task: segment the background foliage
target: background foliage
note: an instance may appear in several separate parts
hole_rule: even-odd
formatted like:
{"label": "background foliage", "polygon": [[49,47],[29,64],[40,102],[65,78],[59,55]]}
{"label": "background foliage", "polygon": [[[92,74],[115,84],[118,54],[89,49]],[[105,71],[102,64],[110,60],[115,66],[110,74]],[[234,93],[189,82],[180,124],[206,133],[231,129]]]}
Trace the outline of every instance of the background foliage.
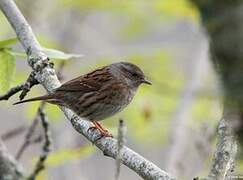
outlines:
{"label": "background foliage", "polygon": [[[56,69],[61,62],[65,61],[63,76],[67,80],[101,66],[117,61],[125,60],[135,63],[142,68],[153,83],[151,87],[144,86],[140,88],[133,102],[125,111],[103,122],[115,135],[116,133],[118,117],[122,117],[125,121],[127,129],[127,144],[137,151],[143,154],[164,169],[170,153],[169,149],[174,130],[178,123],[176,119],[181,107],[180,102],[187,101],[185,91],[190,87],[191,77],[195,76],[193,71],[202,53],[208,53],[202,45],[206,38],[199,24],[200,20],[198,11],[193,4],[186,0],[163,1],[159,0],[132,0],[128,1],[114,0],[69,0],[39,1],[25,0],[17,2],[34,30],[45,50],[54,62]],[[209,130],[213,131],[220,117],[221,109],[220,104],[220,89],[217,83],[217,79],[206,56],[196,87],[188,98],[191,103],[183,116],[186,120],[184,124],[188,142],[184,142],[187,147],[186,151],[190,154],[184,160],[187,164],[179,168],[183,169],[182,177],[189,178],[207,172],[211,152],[214,142],[214,138],[208,139],[209,148],[202,148],[198,146],[205,137],[205,133]],[[103,158],[92,146],[88,145],[84,138],[76,134],[57,107],[48,104],[46,111],[52,126],[54,150],[47,163],[48,167],[38,179],[68,179],[67,174],[72,174],[85,179],[113,179],[113,175],[105,170],[114,168],[114,161]],[[0,92],[4,93],[12,86],[19,84],[25,80],[30,71],[27,67],[24,54],[3,14],[0,14],[1,27],[0,36]],[[34,117],[39,103],[34,103],[13,107],[12,102],[16,101],[17,97],[7,103],[1,102],[0,114],[7,119],[8,123],[0,128],[0,132],[3,133],[21,124],[29,124]],[[23,158],[26,166],[30,167],[38,154],[38,145],[34,145]],[[20,136],[6,143],[14,153],[19,144],[15,141],[22,141]],[[39,87],[34,87],[27,96],[31,97],[46,93]],[[121,179],[137,179],[139,178],[124,168]],[[101,165],[107,163],[107,168]],[[18,114],[17,118],[11,113]],[[191,168],[192,161],[195,167]]]}

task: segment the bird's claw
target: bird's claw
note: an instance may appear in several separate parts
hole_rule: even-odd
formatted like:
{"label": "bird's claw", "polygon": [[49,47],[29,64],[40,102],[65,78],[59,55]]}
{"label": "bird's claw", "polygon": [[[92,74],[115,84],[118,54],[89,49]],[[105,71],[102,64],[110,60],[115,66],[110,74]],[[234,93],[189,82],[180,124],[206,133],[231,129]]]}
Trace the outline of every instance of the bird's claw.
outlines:
{"label": "bird's claw", "polygon": [[108,130],[103,128],[98,122],[95,121],[93,122],[94,126],[90,127],[87,131],[87,132],[95,130],[98,130],[100,134],[100,136],[93,141],[93,143],[97,142],[99,140],[104,137],[109,137],[113,138],[113,135],[111,133],[110,134]]}

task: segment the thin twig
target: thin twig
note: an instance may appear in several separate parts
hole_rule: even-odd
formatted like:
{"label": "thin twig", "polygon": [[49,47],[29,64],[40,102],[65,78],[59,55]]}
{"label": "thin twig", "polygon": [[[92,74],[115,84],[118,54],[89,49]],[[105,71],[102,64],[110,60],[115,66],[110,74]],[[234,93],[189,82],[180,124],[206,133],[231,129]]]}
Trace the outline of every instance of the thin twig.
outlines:
{"label": "thin twig", "polygon": [[[38,124],[39,113],[37,113],[37,114],[28,130],[25,136],[25,138],[24,142],[21,146],[19,150],[17,151],[16,158],[18,160],[20,159],[23,153],[26,149],[31,143],[31,140],[32,136],[34,133]],[[45,105],[45,104],[46,103],[42,102],[39,108],[39,109],[43,109]]]}
{"label": "thin twig", "polygon": [[121,161],[121,151],[124,145],[125,141],[125,129],[124,122],[121,118],[119,121],[118,129],[117,146],[118,151],[116,159],[116,169],[115,180],[118,180],[119,178],[120,173]]}
{"label": "thin twig", "polygon": [[24,99],[24,98],[33,86],[39,84],[39,82],[35,79],[35,75],[34,71],[32,71],[29,76],[25,83],[24,84],[22,91],[19,97],[20,100]]}
{"label": "thin twig", "polygon": [[10,130],[1,135],[1,137],[3,141],[8,141],[6,140],[12,139],[12,138],[17,136],[24,132],[26,129],[26,125],[20,125],[20,126]]}
{"label": "thin twig", "polygon": [[9,90],[6,94],[0,96],[0,101],[3,100],[7,100],[12,96],[21,91],[22,91],[19,97],[20,100],[24,99],[25,95],[26,96],[32,86],[33,87],[35,85],[39,84],[37,80],[36,80],[34,76],[35,76],[34,70],[33,72],[31,72],[25,83],[22,84],[14,87]]}
{"label": "thin twig", "polygon": [[44,138],[45,142],[42,149],[42,153],[39,158],[38,162],[37,162],[34,170],[31,174],[27,179],[30,180],[34,180],[40,171],[44,169],[44,163],[47,158],[50,151],[51,140],[50,135],[49,127],[49,123],[46,117],[45,113],[44,113],[42,108],[39,108],[38,111],[40,117],[44,132]]}
{"label": "thin twig", "polygon": [[5,94],[0,96],[0,100],[7,100],[12,96],[22,90],[25,83],[20,85],[19,85],[12,88]]}

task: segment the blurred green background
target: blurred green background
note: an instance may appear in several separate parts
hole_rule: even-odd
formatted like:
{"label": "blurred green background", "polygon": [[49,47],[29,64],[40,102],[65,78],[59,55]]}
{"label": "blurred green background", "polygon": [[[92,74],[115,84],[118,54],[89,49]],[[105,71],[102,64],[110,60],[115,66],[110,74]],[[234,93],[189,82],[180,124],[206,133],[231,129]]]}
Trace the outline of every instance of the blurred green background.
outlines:
{"label": "blurred green background", "polygon": [[[88,72],[98,67],[117,61],[128,61],[136,64],[142,68],[153,84],[151,87],[143,86],[139,89],[133,101],[126,110],[101,123],[115,135],[117,131],[118,118],[123,118],[127,129],[126,138],[126,144],[137,152],[143,155],[163,169],[188,180],[196,176],[206,176],[209,169],[215,143],[215,129],[221,114],[221,93],[217,78],[210,63],[208,53],[208,40],[200,24],[200,17],[197,8],[190,2],[186,0],[150,0],[63,0],[41,1],[23,0],[16,2],[22,11],[42,45],[46,47],[60,50],[67,53],[84,54],[83,58],[73,58],[66,60],[58,59],[52,59],[57,70],[60,63],[65,63],[62,75],[64,82],[72,78]],[[53,150],[47,161],[47,167],[37,179],[65,180],[70,179],[70,173],[73,180],[83,179],[92,180],[102,179],[106,180],[114,179],[115,165],[114,161],[103,156],[101,152],[94,147],[75,131],[56,106],[48,105],[46,109],[51,126],[53,142]],[[11,87],[24,82],[31,71],[24,57],[4,51],[0,55],[0,89],[1,95]],[[16,106],[11,104],[19,99],[17,95],[8,101],[0,102],[1,125],[0,133],[4,134],[10,130],[23,125],[28,126],[35,116],[39,103],[33,103]],[[27,149],[20,161],[29,172],[37,158],[42,143],[34,145]],[[1,12],[0,15],[0,40],[15,38],[15,34]],[[10,152],[15,154],[23,141],[25,132],[5,142]],[[121,179],[131,180],[140,179],[136,174],[127,168],[122,166]],[[31,97],[45,93],[42,87],[36,86],[27,95]],[[22,52],[22,47],[18,43],[9,46],[9,51]],[[41,133],[41,128],[36,134]]]}

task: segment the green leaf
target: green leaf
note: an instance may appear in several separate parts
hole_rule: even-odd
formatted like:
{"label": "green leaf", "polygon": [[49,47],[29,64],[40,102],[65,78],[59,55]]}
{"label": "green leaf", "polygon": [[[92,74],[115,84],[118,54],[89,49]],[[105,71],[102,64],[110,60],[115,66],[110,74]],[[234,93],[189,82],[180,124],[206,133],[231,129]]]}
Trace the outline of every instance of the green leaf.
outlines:
{"label": "green leaf", "polygon": [[9,48],[10,49],[5,49],[5,51],[14,56],[22,57],[26,57],[27,55],[23,52],[19,52],[13,51],[13,50]]}
{"label": "green leaf", "polygon": [[6,40],[0,41],[0,48],[7,47],[8,47],[17,43],[18,41],[18,39],[16,38],[10,38],[12,39],[8,39]]}
{"label": "green leaf", "polygon": [[4,50],[3,50],[1,51],[0,52],[0,91],[3,92],[8,90],[11,84],[13,77],[15,69],[15,57],[9,53]]}
{"label": "green leaf", "polygon": [[53,59],[58,59],[65,60],[73,58],[79,58],[84,56],[81,54],[71,54],[65,53],[61,51],[53,49],[46,48],[42,48],[43,52],[49,57]]}
{"label": "green leaf", "polygon": [[[61,51],[53,49],[46,48],[42,48],[43,51],[49,58],[54,59],[66,60],[74,58],[79,58],[84,56],[81,54],[73,54],[65,53]],[[11,49],[6,49],[7,52],[14,56],[25,57],[26,57],[26,54],[23,52],[18,52],[14,51]]]}

